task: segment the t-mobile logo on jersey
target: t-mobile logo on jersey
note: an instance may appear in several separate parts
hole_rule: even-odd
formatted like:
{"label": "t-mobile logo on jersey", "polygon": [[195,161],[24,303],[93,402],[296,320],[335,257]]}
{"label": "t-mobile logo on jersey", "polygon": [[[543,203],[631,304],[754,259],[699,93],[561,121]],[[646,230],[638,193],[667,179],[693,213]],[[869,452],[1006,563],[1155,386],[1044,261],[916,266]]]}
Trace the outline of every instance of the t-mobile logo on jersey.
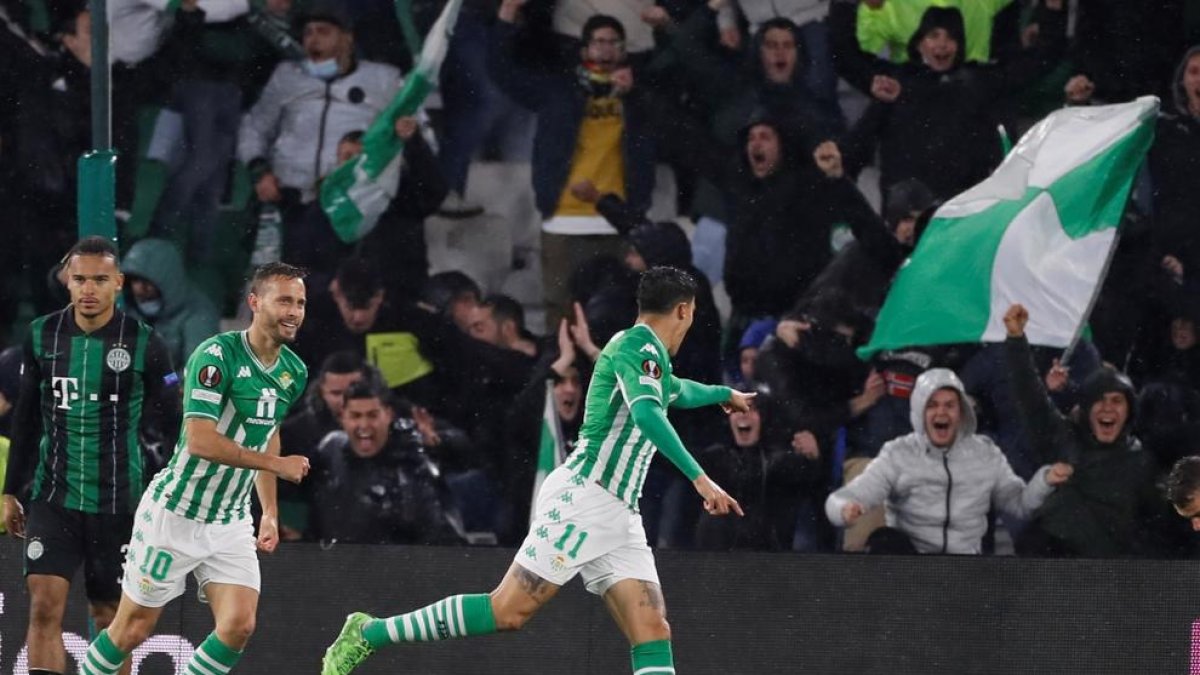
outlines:
{"label": "t-mobile logo on jersey", "polygon": [[52,387],[57,404],[57,408],[64,410],[71,410],[70,402],[79,399],[78,386],[78,379],[71,377],[52,377]]}
{"label": "t-mobile logo on jersey", "polygon": [[275,416],[277,399],[278,397],[275,388],[262,388],[261,395],[257,402],[256,417],[261,418],[273,419]]}

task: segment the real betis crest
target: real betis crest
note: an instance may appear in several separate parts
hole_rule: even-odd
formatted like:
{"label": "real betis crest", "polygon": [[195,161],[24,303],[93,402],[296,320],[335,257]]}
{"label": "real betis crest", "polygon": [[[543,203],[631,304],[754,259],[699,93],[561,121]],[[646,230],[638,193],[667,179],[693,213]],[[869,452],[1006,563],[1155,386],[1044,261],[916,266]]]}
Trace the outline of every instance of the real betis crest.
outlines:
{"label": "real betis crest", "polygon": [[279,379],[282,386],[284,389],[290,388],[293,382],[293,378],[291,374],[285,371],[281,375]]}

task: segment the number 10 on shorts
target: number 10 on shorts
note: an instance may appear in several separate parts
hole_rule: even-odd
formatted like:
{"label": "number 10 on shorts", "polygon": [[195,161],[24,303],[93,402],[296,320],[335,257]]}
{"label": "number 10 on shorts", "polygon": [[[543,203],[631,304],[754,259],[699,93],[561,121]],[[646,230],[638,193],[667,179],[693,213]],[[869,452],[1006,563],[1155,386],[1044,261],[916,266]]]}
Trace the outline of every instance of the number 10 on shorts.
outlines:
{"label": "number 10 on shorts", "polygon": [[152,579],[159,582],[165,581],[173,561],[173,555],[166,550],[156,549],[153,545],[146,548],[142,563],[139,568],[140,572],[144,575],[148,575]]}
{"label": "number 10 on shorts", "polygon": [[[576,525],[572,524],[567,524],[564,533],[559,539],[554,542],[554,548],[560,551],[564,551],[572,535],[576,533]],[[567,553],[569,558],[575,559],[588,535],[586,531],[579,530],[573,546]]]}

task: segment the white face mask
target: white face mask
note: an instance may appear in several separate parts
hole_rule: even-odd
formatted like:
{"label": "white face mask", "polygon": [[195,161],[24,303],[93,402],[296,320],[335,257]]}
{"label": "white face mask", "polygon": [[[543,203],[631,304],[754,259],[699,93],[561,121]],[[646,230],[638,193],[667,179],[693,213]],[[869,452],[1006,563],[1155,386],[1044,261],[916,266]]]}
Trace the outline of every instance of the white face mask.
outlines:
{"label": "white face mask", "polygon": [[339,70],[337,60],[332,58],[321,61],[314,61],[311,59],[306,59],[302,62],[302,66],[307,73],[313,77],[327,81],[335,78],[338,74]]}
{"label": "white face mask", "polygon": [[136,303],[138,311],[147,318],[153,318],[158,316],[163,310],[163,301],[160,299],[153,299],[155,300],[140,301]]}

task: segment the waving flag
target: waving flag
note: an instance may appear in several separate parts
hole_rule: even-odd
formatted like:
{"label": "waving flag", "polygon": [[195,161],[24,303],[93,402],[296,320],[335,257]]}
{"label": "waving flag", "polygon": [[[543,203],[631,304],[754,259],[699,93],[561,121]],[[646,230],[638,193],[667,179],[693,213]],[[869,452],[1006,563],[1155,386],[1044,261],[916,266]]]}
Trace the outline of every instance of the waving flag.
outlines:
{"label": "waving flag", "polygon": [[870,343],[858,351],[865,360],[879,351],[921,345],[1002,341],[1006,335],[1002,317],[1011,304],[1020,302],[1031,311],[1027,332],[1031,343],[1055,347],[1069,346],[1081,329],[1101,284],[1117,239],[1117,229],[1133,182],[1153,137],[1158,98],[1144,97],[1125,104],[1057,110],[1025,134],[990,178],[938,208],[912,257],[901,268],[881,310]]}
{"label": "waving flag", "polygon": [[397,118],[414,115],[436,84],[462,4],[462,0],[450,0],[430,32],[416,66],[397,95],[372,123],[363,137],[363,152],[356,158],[338,167],[322,183],[320,195],[321,206],[327,215],[335,232],[342,241],[349,243],[359,240],[373,229],[395,195],[399,184],[402,154],[404,143],[393,131]]}
{"label": "waving flag", "polygon": [[553,379],[547,379],[545,385],[546,392],[543,413],[543,418],[532,498],[531,523],[536,515],[537,494],[549,473],[559,466],[565,459],[565,444],[560,421],[555,407],[554,384]]}

